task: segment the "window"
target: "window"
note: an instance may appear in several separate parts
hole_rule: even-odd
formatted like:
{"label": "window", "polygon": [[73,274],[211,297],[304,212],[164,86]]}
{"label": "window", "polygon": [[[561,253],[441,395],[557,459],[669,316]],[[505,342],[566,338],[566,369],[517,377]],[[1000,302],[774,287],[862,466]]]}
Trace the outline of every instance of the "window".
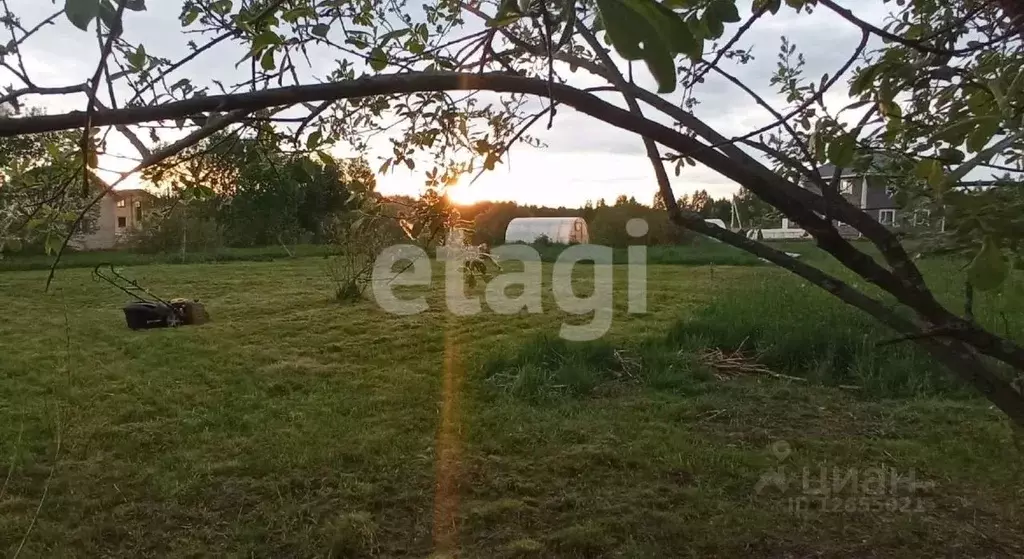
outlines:
{"label": "window", "polygon": [[126,201],[122,199],[120,200],[118,200],[116,205],[118,208],[122,208],[126,207]]}
{"label": "window", "polygon": [[118,228],[122,228],[126,227],[126,217],[117,217],[117,226]]}
{"label": "window", "polygon": [[896,211],[892,209],[884,209],[879,211],[879,222],[886,225],[895,225],[895,217]]}
{"label": "window", "polygon": [[840,193],[844,195],[852,195],[854,192],[854,188],[859,179],[851,178],[849,179],[841,179],[839,187]]}
{"label": "window", "polygon": [[141,202],[136,201],[134,206],[135,220],[137,222],[142,222],[142,209]]}
{"label": "window", "polygon": [[914,213],[914,226],[923,226],[925,227],[930,226],[930,210],[926,209],[921,210],[916,210]]}

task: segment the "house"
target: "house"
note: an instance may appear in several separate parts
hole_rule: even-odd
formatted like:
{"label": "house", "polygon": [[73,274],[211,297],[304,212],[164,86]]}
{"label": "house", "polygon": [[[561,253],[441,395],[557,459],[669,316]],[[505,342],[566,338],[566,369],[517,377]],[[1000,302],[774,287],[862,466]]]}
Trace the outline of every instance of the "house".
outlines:
{"label": "house", "polygon": [[126,239],[129,234],[142,228],[145,212],[150,208],[155,197],[149,191],[141,189],[110,190],[97,204],[98,210],[94,218],[72,239],[71,246],[79,250],[102,250],[115,248]]}
{"label": "house", "polygon": [[[839,192],[845,199],[881,223],[891,228],[909,229],[918,228],[926,228],[931,227],[930,210],[922,208],[904,208],[894,198],[888,188],[888,177],[877,169],[870,168],[866,171],[856,171],[852,169],[840,169]],[[825,181],[831,181],[836,170],[835,165],[827,164],[816,169]],[[820,194],[820,189],[808,181],[803,181],[803,187]],[[838,224],[842,230],[844,224]]]}
{"label": "house", "polygon": [[[839,193],[851,203],[862,210],[881,223],[892,226],[897,223],[897,216],[900,208],[887,189],[885,177],[877,173],[872,173],[870,169],[866,172],[859,172],[852,169],[840,169]],[[835,165],[827,164],[818,168],[818,172],[826,182],[831,181],[836,170]],[[821,193],[820,188],[806,181],[803,186],[817,193]]]}

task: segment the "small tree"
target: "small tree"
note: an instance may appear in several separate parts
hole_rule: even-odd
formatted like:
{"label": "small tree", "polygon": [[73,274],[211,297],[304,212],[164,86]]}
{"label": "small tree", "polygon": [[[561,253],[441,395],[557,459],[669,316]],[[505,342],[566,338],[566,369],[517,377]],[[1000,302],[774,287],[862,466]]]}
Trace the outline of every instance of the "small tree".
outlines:
{"label": "small tree", "polygon": [[392,230],[384,217],[368,215],[357,212],[352,212],[347,215],[337,217],[331,227],[335,252],[327,257],[326,272],[331,282],[334,300],[341,302],[353,302],[361,299],[372,282],[375,263],[382,250],[391,245],[396,240],[388,234]]}

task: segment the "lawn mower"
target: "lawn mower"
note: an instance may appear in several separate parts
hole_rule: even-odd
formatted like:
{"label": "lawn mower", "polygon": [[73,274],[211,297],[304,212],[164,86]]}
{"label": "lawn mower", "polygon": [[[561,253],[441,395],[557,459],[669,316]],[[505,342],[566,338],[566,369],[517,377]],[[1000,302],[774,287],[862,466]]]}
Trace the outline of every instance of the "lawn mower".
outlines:
{"label": "lawn mower", "polygon": [[166,301],[158,297],[139,285],[136,281],[127,278],[115,270],[112,264],[98,264],[93,271],[94,278],[105,281],[136,299],[123,307],[127,326],[133,330],[204,324],[210,320],[203,304],[196,300],[177,298]]}

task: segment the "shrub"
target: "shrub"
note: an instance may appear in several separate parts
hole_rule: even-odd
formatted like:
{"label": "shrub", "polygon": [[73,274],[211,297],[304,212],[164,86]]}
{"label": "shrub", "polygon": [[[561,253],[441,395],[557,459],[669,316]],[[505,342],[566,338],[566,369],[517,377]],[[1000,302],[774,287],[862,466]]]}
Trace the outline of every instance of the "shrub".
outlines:
{"label": "shrub", "polygon": [[351,212],[336,217],[328,226],[334,241],[334,252],[327,257],[326,273],[332,284],[333,298],[340,302],[350,302],[361,299],[372,280],[374,264],[381,251],[395,242],[388,218],[376,216],[368,216],[355,212]]}

